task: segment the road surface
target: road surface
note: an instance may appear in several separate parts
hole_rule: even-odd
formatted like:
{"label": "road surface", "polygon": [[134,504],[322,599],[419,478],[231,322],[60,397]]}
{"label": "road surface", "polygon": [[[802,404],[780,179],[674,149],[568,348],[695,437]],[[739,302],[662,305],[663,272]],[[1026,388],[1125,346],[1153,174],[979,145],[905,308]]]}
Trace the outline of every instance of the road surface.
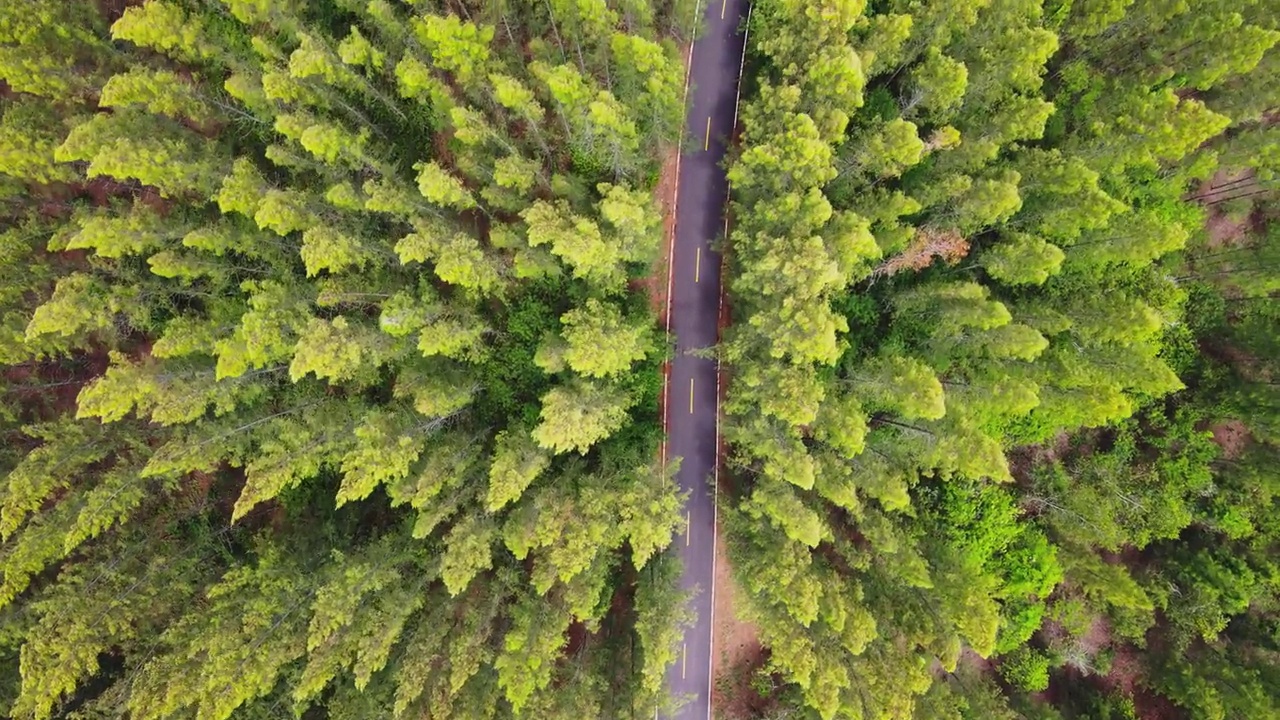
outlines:
{"label": "road surface", "polygon": [[683,563],[682,588],[698,591],[692,602],[697,621],[686,633],[676,661],[668,673],[668,685],[673,696],[690,698],[671,720],[708,720],[711,716],[712,611],[716,522],[713,479],[718,459],[718,402],[716,361],[689,355],[688,350],[713,347],[717,342],[722,260],[710,247],[724,233],[728,183],[721,165],[733,132],[744,41],[742,20],[748,9],[748,0],[702,0],[699,8],[704,30],[691,50],[687,97],[687,136],[680,155],[676,194],[676,234],[671,254],[669,323],[677,342],[667,390],[667,456],[683,458],[675,481],[690,494],[687,506],[688,532],[675,540]]}

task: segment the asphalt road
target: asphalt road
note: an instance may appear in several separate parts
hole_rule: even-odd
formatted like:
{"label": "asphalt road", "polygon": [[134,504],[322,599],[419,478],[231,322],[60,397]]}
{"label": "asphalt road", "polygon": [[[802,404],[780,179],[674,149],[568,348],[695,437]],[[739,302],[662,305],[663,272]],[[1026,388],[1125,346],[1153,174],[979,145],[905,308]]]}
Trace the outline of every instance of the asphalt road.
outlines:
{"label": "asphalt road", "polygon": [[703,0],[699,8],[704,30],[692,47],[687,98],[687,137],[680,157],[676,206],[676,234],[671,260],[670,328],[677,342],[667,391],[667,456],[683,458],[675,481],[690,492],[687,506],[688,532],[675,541],[683,563],[682,587],[698,591],[692,602],[697,622],[686,632],[678,658],[667,675],[672,695],[689,700],[670,720],[708,720],[711,716],[712,610],[716,521],[713,478],[718,460],[718,402],[716,361],[687,354],[690,350],[713,347],[717,342],[721,284],[721,258],[710,247],[724,232],[728,185],[722,164],[736,119],[736,103],[744,42],[742,19],[748,11],[748,0]]}

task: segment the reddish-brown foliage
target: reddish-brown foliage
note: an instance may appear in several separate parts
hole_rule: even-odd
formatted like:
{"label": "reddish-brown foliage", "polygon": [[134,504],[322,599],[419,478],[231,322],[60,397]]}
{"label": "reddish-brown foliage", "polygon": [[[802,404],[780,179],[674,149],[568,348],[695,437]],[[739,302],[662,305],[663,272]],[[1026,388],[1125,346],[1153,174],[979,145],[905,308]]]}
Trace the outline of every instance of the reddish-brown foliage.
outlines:
{"label": "reddish-brown foliage", "polygon": [[941,230],[930,228],[919,229],[912,241],[903,251],[880,264],[872,273],[872,278],[890,277],[904,271],[920,271],[931,265],[936,258],[940,258],[949,265],[953,265],[966,256],[970,248],[969,242],[954,229]]}

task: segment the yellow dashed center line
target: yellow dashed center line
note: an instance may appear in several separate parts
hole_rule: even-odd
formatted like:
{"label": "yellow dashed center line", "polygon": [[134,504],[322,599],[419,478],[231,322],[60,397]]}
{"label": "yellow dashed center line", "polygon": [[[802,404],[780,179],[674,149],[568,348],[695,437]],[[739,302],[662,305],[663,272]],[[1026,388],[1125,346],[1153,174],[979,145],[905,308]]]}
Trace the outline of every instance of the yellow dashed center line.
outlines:
{"label": "yellow dashed center line", "polygon": [[706,132],[704,142],[704,151],[709,150],[709,137],[711,121],[711,117],[708,116],[706,127]]}
{"label": "yellow dashed center line", "polygon": [[695,274],[695,283],[699,282],[700,278],[700,269],[701,251],[700,247],[696,249]]}
{"label": "yellow dashed center line", "polygon": [[721,19],[723,20],[725,19],[726,11],[727,0],[722,0],[722,4]]}
{"label": "yellow dashed center line", "polygon": [[687,643],[682,645],[682,679],[684,679],[686,675],[687,663]]}
{"label": "yellow dashed center line", "polygon": [[690,381],[689,408],[690,415],[694,413],[694,380],[691,376]]}
{"label": "yellow dashed center line", "polygon": [[691,540],[691,511],[687,511],[686,516],[686,546],[689,547]]}

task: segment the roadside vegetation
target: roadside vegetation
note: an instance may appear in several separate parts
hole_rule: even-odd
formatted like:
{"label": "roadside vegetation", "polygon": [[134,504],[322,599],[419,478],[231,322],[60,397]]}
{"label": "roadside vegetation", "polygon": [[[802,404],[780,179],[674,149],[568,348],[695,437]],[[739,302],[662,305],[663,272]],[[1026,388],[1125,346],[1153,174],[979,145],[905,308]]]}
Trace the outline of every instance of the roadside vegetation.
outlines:
{"label": "roadside vegetation", "polygon": [[0,1],[0,540],[0,713],[13,718],[540,718],[650,717],[667,699],[662,673],[675,656],[683,612],[673,561],[662,553],[683,522],[682,498],[657,465],[663,340],[638,286],[658,254],[663,229],[652,191],[662,153],[679,139],[684,72],[677,46],[693,12],[685,2],[301,0]]}
{"label": "roadside vegetation", "polygon": [[1277,516],[1280,305],[1280,207],[1277,203],[1280,6],[1272,0],[965,1],[759,0],[752,11],[739,152],[730,165],[733,199],[729,285],[734,321],[721,350],[730,367],[725,428],[733,490],[722,514],[746,613],[760,629],[768,660],[751,686],[756,717],[952,720],[1280,717],[1280,523]]}

